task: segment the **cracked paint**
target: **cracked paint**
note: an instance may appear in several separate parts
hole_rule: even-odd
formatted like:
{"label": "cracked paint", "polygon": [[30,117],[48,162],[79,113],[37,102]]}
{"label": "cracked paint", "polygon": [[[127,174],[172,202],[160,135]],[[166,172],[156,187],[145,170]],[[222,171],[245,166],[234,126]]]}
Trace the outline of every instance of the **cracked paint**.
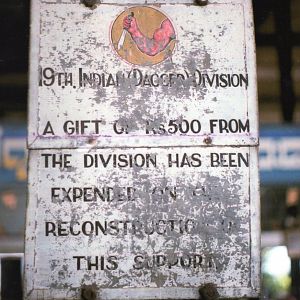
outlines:
{"label": "cracked paint", "polygon": [[[259,293],[259,196],[257,162],[258,133],[253,25],[250,0],[216,0],[203,7],[192,5],[192,0],[164,1],[102,1],[91,10],[75,0],[40,0],[32,3],[31,82],[28,144],[29,148],[29,199],[27,211],[24,294],[26,299],[80,299],[82,287],[92,287],[99,299],[198,299],[200,286],[206,283],[215,283],[221,297],[257,297]],[[135,41],[127,31],[122,45],[125,56],[120,58],[117,47],[123,31],[123,16],[136,18],[139,26],[139,45],[142,50],[145,37],[145,54],[155,50],[154,29],[161,30],[163,21],[168,20],[168,30],[174,29],[168,47],[160,49],[161,60],[149,57],[134,65],[127,61]],[[147,33],[144,26],[151,21],[141,19],[141,12],[145,11],[159,12],[159,22]],[[119,15],[117,37],[111,31]]]}

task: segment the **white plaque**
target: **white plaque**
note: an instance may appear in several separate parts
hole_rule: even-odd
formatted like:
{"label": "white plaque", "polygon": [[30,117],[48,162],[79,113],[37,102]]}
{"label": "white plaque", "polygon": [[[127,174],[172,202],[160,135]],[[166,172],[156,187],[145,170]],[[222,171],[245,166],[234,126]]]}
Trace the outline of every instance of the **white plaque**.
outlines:
{"label": "white plaque", "polygon": [[199,287],[212,282],[222,297],[259,297],[259,240],[259,194],[257,156],[258,135],[255,54],[251,0],[216,0],[200,7],[191,0],[167,1],[102,1],[90,9],[76,0],[32,1],[32,15],[28,146],[29,150],[29,198],[27,214],[25,262],[25,299],[80,299],[84,287],[92,288],[98,299],[199,299]]}
{"label": "white plaque", "polygon": [[195,5],[193,1],[159,1],[159,5],[155,5],[156,1],[129,1],[127,5],[122,1],[103,1],[93,9],[86,7],[78,1],[33,1],[32,18],[29,142],[29,148],[66,147],[70,148],[83,147],[92,142],[94,146],[103,147],[128,146],[192,146],[205,145],[208,137],[211,145],[258,145],[256,90],[256,76],[252,10],[250,0],[216,0],[206,6]]}
{"label": "white plaque", "polygon": [[179,148],[118,149],[113,152],[109,149],[85,150],[37,150],[30,153],[29,201],[26,240],[26,292],[28,299],[35,299],[37,293],[43,293],[44,299],[78,299],[82,286],[95,285],[99,299],[171,299],[198,299],[198,288],[206,283],[215,283],[222,297],[241,295],[257,296],[259,285],[259,224],[256,220],[259,216],[257,166],[257,152],[251,147],[191,147]]}

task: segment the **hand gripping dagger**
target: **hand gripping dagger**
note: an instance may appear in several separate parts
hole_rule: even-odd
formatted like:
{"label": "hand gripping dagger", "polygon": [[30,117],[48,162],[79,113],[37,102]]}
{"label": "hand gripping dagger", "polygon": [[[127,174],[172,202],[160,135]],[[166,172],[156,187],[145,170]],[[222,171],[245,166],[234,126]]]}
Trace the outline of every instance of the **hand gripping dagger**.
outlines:
{"label": "hand gripping dagger", "polygon": [[[120,39],[119,38],[117,49],[120,50],[123,46],[125,39],[127,31],[126,29],[123,29]],[[131,20],[131,19],[134,15],[134,14],[132,11],[129,16],[128,14],[128,19]]]}

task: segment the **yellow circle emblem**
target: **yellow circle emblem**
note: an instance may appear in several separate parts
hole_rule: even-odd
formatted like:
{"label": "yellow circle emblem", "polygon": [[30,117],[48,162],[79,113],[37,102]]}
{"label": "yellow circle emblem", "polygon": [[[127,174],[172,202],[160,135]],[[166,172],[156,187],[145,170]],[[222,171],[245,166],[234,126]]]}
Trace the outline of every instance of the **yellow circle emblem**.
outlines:
{"label": "yellow circle emblem", "polygon": [[143,66],[155,65],[165,60],[171,56],[175,46],[176,33],[173,25],[168,17],[160,11],[151,7],[143,6],[137,6],[126,10],[117,17],[112,26],[111,33],[111,38],[114,49],[120,57],[131,64]]}

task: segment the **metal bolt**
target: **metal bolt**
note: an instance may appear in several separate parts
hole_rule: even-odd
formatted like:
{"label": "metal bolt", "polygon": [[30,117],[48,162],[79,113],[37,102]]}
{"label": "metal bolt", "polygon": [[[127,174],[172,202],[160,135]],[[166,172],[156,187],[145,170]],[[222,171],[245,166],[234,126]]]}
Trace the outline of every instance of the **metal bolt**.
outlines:
{"label": "metal bolt", "polygon": [[93,287],[91,286],[86,286],[81,289],[81,300],[96,300],[96,293]]}
{"label": "metal bolt", "polygon": [[201,6],[204,6],[208,4],[208,0],[196,0],[196,3]]}
{"label": "metal bolt", "polygon": [[85,5],[85,6],[90,8],[94,8],[95,5],[101,1],[95,0],[81,0],[81,3]]}
{"label": "metal bolt", "polygon": [[204,139],[204,143],[206,143],[208,145],[212,143],[212,138],[211,137],[207,137]]}
{"label": "metal bolt", "polygon": [[220,296],[217,290],[217,289],[216,285],[212,283],[207,283],[209,284],[206,284],[201,287],[200,287],[199,291],[201,298],[201,299],[206,300],[217,300],[219,297]]}
{"label": "metal bolt", "polygon": [[94,145],[96,143],[96,139],[91,137],[91,138],[88,139],[87,143],[91,145]]}

